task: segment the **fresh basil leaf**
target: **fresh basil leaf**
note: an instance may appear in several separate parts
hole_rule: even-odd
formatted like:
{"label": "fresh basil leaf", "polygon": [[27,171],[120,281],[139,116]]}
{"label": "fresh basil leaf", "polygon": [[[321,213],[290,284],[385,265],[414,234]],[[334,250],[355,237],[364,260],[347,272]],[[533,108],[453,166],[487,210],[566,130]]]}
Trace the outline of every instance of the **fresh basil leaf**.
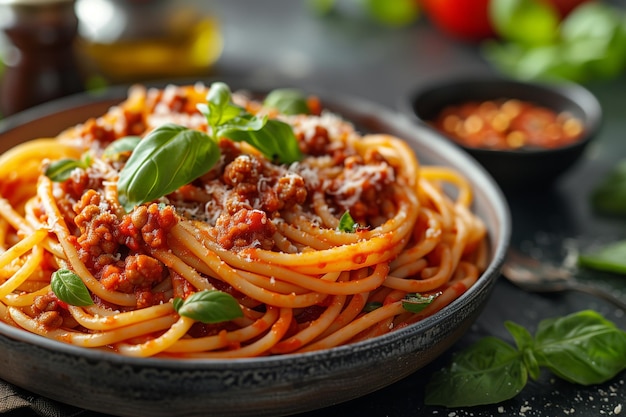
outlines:
{"label": "fresh basil leaf", "polygon": [[559,24],[556,13],[544,2],[533,0],[492,0],[489,4],[490,19],[499,35],[499,40],[486,42],[482,51],[488,61],[501,71],[515,78],[532,79],[540,79],[551,81],[566,79],[579,82],[583,82],[598,78],[602,79],[613,78],[622,74],[626,65],[626,27],[623,10],[602,2],[587,2],[573,9]]}
{"label": "fresh basil leaf", "polygon": [[[231,91],[228,85],[222,82],[214,82],[210,87],[207,96],[207,105],[198,105],[198,110],[207,117],[208,124],[214,129],[219,126],[229,122],[239,116],[246,113],[244,109],[232,103],[231,99],[232,95]],[[215,131],[212,136],[217,137]]]}
{"label": "fresh basil leaf", "polygon": [[234,297],[224,292],[217,291],[204,290],[191,295],[183,301],[179,298],[174,300],[174,307],[179,315],[194,319],[203,323],[218,323],[235,319],[244,316],[240,306]]}
{"label": "fresh basil leaf", "polygon": [[[237,140],[231,137],[231,132],[245,132],[243,133],[261,131],[268,121],[267,117],[259,117],[249,114],[244,114],[228,120],[229,121],[219,125],[214,128],[215,133],[214,138],[222,137],[226,137],[230,139]],[[247,142],[254,146],[255,145],[250,139],[240,139],[243,141]]]}
{"label": "fresh basil leaf", "polygon": [[517,346],[520,351],[527,348],[532,348],[534,343],[533,338],[529,331],[523,327],[515,323],[507,320],[504,324],[506,328],[513,337],[515,341]]}
{"label": "fresh basil leaf", "polygon": [[281,163],[292,163],[303,158],[291,126],[278,120],[268,120],[266,116],[258,117],[249,113],[231,102],[232,95],[229,87],[225,83],[218,82],[211,85],[207,98],[207,105],[199,105],[198,109],[206,116],[213,138],[225,137],[235,141],[246,142],[256,148],[267,158],[272,161],[277,161]]}
{"label": "fresh basil leaf", "polygon": [[205,133],[174,124],[165,124],[155,129],[139,142],[120,174],[117,186],[119,201],[128,212],[135,206],[159,198],[194,180],[209,171],[219,158],[220,152],[218,145],[212,140]]}
{"label": "fresh basil leaf", "polygon": [[358,225],[354,220],[350,214],[349,211],[345,211],[341,217],[339,221],[339,223],[337,229],[342,232],[351,233],[355,231],[357,229]]}
{"label": "fresh basil leaf", "polygon": [[385,0],[364,0],[365,8],[371,17],[376,21],[384,25],[395,27],[403,27],[415,21],[420,15],[421,5],[413,0],[397,0],[393,1]]}
{"label": "fresh basil leaf", "polygon": [[594,209],[601,213],[612,215],[622,216],[626,216],[626,158],[616,164],[593,190],[591,196],[591,204]]}
{"label": "fresh basil leaf", "polygon": [[503,341],[494,337],[485,337],[465,350],[454,355],[450,366],[439,371],[434,374],[426,387],[425,403],[431,405],[440,405],[448,407],[462,407],[496,403],[512,398],[518,394],[527,383],[527,373],[522,356],[515,348]]}
{"label": "fresh basil leaf", "polygon": [[296,89],[285,88],[281,89],[276,89],[271,91],[266,97],[264,101],[264,106],[275,108],[281,113],[288,115],[305,114],[310,114],[310,110],[307,101],[307,97],[304,93]]}
{"label": "fresh basil leaf", "polygon": [[536,356],[540,365],[548,368],[551,372],[565,380],[578,384],[587,385],[603,383],[613,377],[626,368],[626,333],[594,311],[586,310],[560,318],[543,320],[539,325],[535,337]]}
{"label": "fresh basil leaf", "polygon": [[538,361],[535,355],[535,353],[532,348],[527,348],[521,351],[522,355],[525,366],[528,373],[532,379],[537,380],[540,375],[540,366]]}
{"label": "fresh basil leaf", "polygon": [[588,268],[615,273],[626,274],[626,241],[620,241],[605,246],[593,252],[583,253],[578,256],[578,265]]}
{"label": "fresh basil leaf", "polygon": [[612,7],[605,4],[597,3],[589,3],[587,4],[582,4],[571,11],[563,21],[561,27],[561,34],[563,39],[568,41],[573,40],[595,38],[602,38],[611,39],[615,24],[621,23],[620,14],[615,12]]}
{"label": "fresh basil leaf", "polygon": [[213,82],[209,88],[209,91],[207,95],[207,102],[212,104],[218,108],[224,108],[230,106],[231,102],[232,94],[230,87],[226,84],[222,82]]}
{"label": "fresh basil leaf", "polygon": [[118,139],[114,141],[106,147],[103,153],[103,157],[107,159],[114,160],[119,160],[121,155],[122,154],[132,152],[140,142],[141,138],[137,136],[127,136]]}
{"label": "fresh basil leaf", "polygon": [[66,180],[70,177],[73,170],[79,168],[83,168],[82,164],[79,160],[73,159],[65,158],[53,162],[49,164],[45,171],[45,175],[53,181],[58,182],[62,182]]}
{"label": "fresh basil leaf", "polygon": [[[234,141],[246,142],[262,152],[264,156],[270,160],[288,164],[302,159],[302,154],[299,147],[291,126],[286,123],[273,119],[267,120],[261,130],[242,130],[238,127],[228,126],[220,130],[220,134]],[[251,124],[259,123],[251,120]]]}
{"label": "fresh basil leaf", "polygon": [[[247,113],[239,107],[234,105],[225,107],[221,107],[213,103],[209,102],[205,105],[200,103],[197,107],[207,118],[207,122],[212,129],[214,138],[219,137],[219,133],[218,127],[228,123],[233,123],[232,121]],[[236,120],[234,124],[237,124]]]}
{"label": "fresh basil leaf", "polygon": [[540,368],[537,360],[535,357],[533,349],[534,341],[532,336],[528,331],[528,330],[517,324],[510,321],[506,321],[505,326],[514,339],[518,349],[521,353],[527,370],[532,379],[538,379],[540,375]]}
{"label": "fresh basil leaf", "polygon": [[554,8],[548,4],[542,2],[531,0],[495,0],[489,2],[489,16],[495,30],[504,40],[511,41],[524,45],[529,45],[534,46],[547,44],[555,40],[558,36],[559,18],[558,14]]}
{"label": "fresh basil leaf", "polygon": [[561,38],[565,44],[572,47],[572,52],[579,57],[579,61],[583,61],[589,72],[595,76],[606,78],[617,76],[623,72],[626,61],[626,26],[623,11],[610,5],[597,2],[589,2],[576,7],[563,21],[561,25]]}
{"label": "fresh basil leaf", "polygon": [[492,337],[484,338],[469,348],[454,355],[452,364],[434,375],[426,388],[426,404],[456,407],[497,403],[515,396],[526,385],[528,373],[535,379],[539,376],[540,367],[546,367],[554,374],[570,382],[584,385],[599,384],[607,381],[626,368],[626,333],[594,311],[586,310],[560,318],[543,320],[539,324],[534,340],[524,328],[511,322],[504,323],[514,337],[520,350],[515,349],[499,339]]}
{"label": "fresh basil leaf", "polygon": [[175,310],[176,311],[178,312],[184,303],[184,301],[181,297],[177,297],[173,299],[173,306]]}
{"label": "fresh basil leaf", "polygon": [[420,294],[416,293],[407,294],[403,300],[402,305],[405,310],[412,313],[419,313],[435,300],[434,299],[439,295],[437,294],[432,294],[428,296],[424,296]]}
{"label": "fresh basil leaf", "polygon": [[62,301],[70,305],[79,306],[86,306],[93,305],[94,303],[88,290],[81,278],[72,271],[65,269],[59,269],[52,274],[51,279],[51,288],[55,295]]}

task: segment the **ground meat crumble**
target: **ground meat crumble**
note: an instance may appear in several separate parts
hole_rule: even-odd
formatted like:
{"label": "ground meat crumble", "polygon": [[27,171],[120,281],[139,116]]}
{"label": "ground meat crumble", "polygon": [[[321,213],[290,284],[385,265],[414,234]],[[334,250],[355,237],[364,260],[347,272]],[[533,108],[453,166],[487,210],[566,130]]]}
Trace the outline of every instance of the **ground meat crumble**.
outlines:
{"label": "ground meat crumble", "polygon": [[168,273],[167,268],[158,260],[149,255],[147,248],[166,248],[168,231],[179,221],[172,206],[160,206],[155,203],[140,207],[120,219],[114,214],[104,198],[94,190],[88,190],[74,207],[76,215],[74,220],[79,232],[75,240],[80,258],[87,267],[95,271],[94,276],[109,290],[136,294],[138,307],[165,301],[151,292],[152,287],[167,277]]}
{"label": "ground meat crumble", "polygon": [[[171,279],[174,293],[184,296],[194,290],[152,255],[152,249],[168,249],[167,241],[170,230],[178,221],[201,221],[205,223],[211,237],[224,249],[238,251],[250,248],[275,250],[274,236],[283,211],[295,209],[310,211],[312,195],[322,192],[329,207],[339,215],[348,209],[359,224],[371,224],[385,217],[386,210],[392,211],[382,203],[391,200],[394,169],[378,151],[361,156],[345,141],[337,139],[353,133],[352,127],[333,115],[318,114],[314,116],[290,119],[305,159],[291,166],[275,164],[235,142],[223,138],[218,141],[221,156],[217,164],[207,173],[156,202],[141,205],[127,214],[120,214],[120,206],[107,200],[105,190],[107,182],[115,181],[92,170],[76,170],[68,180],[57,186],[63,197],[57,196],[57,203],[73,234],[72,243],[76,246],[81,260],[107,289],[136,295],[138,308],[164,301],[164,295],[152,293],[153,288],[165,279]],[[126,110],[121,107],[113,109],[119,119],[114,126],[108,126],[104,119],[93,119],[71,132],[86,141],[96,154],[112,141],[126,135],[143,135],[153,128],[154,121],[188,123],[193,129],[206,130],[206,122],[196,109],[197,97],[190,99],[183,90],[169,89],[144,91],[148,114]],[[47,311],[58,311],[57,307],[44,309],[36,314],[52,326],[59,325],[60,319]],[[108,167],[115,173],[125,164],[124,159]],[[195,94],[204,96],[205,92],[193,90]]]}

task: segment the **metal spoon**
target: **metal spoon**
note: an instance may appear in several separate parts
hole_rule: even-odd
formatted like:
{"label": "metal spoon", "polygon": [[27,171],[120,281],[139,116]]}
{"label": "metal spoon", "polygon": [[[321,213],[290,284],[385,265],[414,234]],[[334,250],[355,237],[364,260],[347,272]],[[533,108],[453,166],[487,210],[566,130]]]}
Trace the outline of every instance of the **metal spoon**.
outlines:
{"label": "metal spoon", "polygon": [[575,280],[572,275],[571,271],[564,268],[541,262],[510,248],[507,254],[507,258],[502,270],[503,275],[510,281],[522,289],[531,292],[559,292],[573,290],[593,295],[610,302],[622,310],[626,311],[626,300],[622,300],[607,290]]}

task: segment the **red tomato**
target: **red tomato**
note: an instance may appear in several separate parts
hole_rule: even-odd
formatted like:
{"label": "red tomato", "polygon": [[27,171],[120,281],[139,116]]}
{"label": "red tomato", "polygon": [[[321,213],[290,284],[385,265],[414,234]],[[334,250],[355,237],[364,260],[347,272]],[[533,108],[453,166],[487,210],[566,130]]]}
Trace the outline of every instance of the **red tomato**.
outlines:
{"label": "red tomato", "polygon": [[[490,22],[488,7],[490,0],[417,0],[421,5],[423,11],[433,23],[436,26],[444,32],[456,38],[472,41],[478,41],[495,36],[495,32]],[[566,16],[577,6],[591,0],[539,0],[553,5],[557,10],[562,18]]]}
{"label": "red tomato", "polygon": [[488,12],[488,6],[489,0],[420,0],[423,11],[433,23],[435,25],[444,32],[454,37],[465,40],[473,41],[477,41],[495,36],[494,30],[490,22]]}

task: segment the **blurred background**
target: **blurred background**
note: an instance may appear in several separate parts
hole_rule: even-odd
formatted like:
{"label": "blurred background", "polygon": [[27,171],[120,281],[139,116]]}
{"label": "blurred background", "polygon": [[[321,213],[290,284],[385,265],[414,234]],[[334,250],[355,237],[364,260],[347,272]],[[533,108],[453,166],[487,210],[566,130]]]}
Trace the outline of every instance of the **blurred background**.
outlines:
{"label": "blurred background", "polygon": [[[313,92],[322,91],[357,96],[393,108],[409,98],[411,91],[442,79],[465,76],[495,74],[522,80],[538,80],[554,83],[572,81],[586,86],[602,103],[604,119],[603,131],[578,167],[542,193],[507,195],[512,209],[515,242],[531,242],[559,263],[573,243],[583,247],[600,238],[605,242],[626,237],[626,169],[620,179],[622,218],[596,217],[589,204],[588,195],[608,171],[626,156],[626,117],[626,0],[43,0],[0,0],[0,119],[56,98],[82,92],[97,95],[109,86],[165,80],[179,82],[213,78],[263,88],[298,86]],[[527,294],[501,281],[483,315],[456,347],[466,346],[486,335],[507,336],[502,323],[507,318],[532,328],[540,318],[567,313],[591,304],[610,319],[624,321],[624,313],[583,298],[550,298]],[[518,400],[506,404],[506,408],[486,408],[484,413],[472,410],[454,415],[520,415],[532,405],[534,415],[564,415],[576,408],[578,415],[614,414],[615,402],[605,401],[604,392],[626,405],[623,372],[617,385],[577,388],[547,377],[532,383]],[[423,408],[421,388],[425,382],[424,374],[418,374],[387,389],[327,412],[324,416],[353,415],[355,403],[363,415],[414,416]],[[623,276],[610,276],[612,282],[626,294]],[[427,373],[451,359],[448,353],[430,367]]]}
{"label": "blurred background", "polygon": [[[626,66],[626,23],[624,1],[554,0],[255,0],[0,0],[0,112],[6,116],[51,99],[85,90],[96,91],[110,85],[153,80],[223,76],[309,85],[356,94],[391,105],[412,86],[438,77],[472,73],[496,72],[520,79],[569,80],[584,83],[621,77]],[[367,91],[363,91],[363,80],[371,78]]]}

